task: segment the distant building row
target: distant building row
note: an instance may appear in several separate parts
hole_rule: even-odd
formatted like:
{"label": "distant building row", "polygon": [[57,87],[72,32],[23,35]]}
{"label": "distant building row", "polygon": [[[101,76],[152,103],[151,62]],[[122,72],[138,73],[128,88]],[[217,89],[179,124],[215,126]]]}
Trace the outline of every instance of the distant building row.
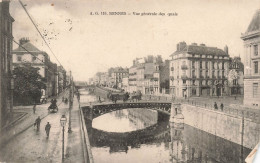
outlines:
{"label": "distant building row", "polygon": [[195,43],[188,45],[184,42],[180,42],[177,46],[177,50],[171,56],[171,60],[162,60],[161,56],[148,56],[144,58],[138,58],[133,60],[133,64],[129,69],[117,68],[112,68],[107,72],[97,73],[95,77],[89,82],[93,84],[98,84],[109,87],[120,88],[130,93],[139,91],[145,94],[171,94],[177,97],[206,96],[215,96],[232,95],[243,94],[243,74],[244,68],[242,63],[240,57],[230,58],[227,45],[223,50],[213,47],[208,47],[204,44],[198,45]]}

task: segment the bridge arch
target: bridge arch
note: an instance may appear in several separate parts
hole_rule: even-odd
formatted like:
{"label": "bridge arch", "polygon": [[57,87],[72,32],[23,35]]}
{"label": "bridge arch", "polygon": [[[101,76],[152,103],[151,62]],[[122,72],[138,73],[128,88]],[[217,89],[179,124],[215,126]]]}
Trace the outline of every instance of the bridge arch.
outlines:
{"label": "bridge arch", "polygon": [[84,114],[85,118],[89,119],[93,119],[105,114],[111,112],[124,109],[138,108],[142,108],[147,109],[156,110],[160,112],[162,112],[169,115],[171,114],[171,103],[159,102],[133,102],[135,103],[126,102],[126,103],[108,104],[103,104],[91,105],[83,106],[81,107]]}

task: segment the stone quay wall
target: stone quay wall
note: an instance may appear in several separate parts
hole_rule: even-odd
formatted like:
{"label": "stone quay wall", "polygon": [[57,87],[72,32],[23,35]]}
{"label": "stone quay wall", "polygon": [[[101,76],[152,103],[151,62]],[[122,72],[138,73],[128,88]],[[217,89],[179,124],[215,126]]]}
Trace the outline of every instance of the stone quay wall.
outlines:
{"label": "stone quay wall", "polygon": [[194,106],[187,104],[182,104],[182,113],[184,117],[184,123],[191,126],[199,129],[209,133],[223,138],[230,141],[248,148],[253,149],[255,145],[259,143],[260,139],[260,125],[259,121],[253,120],[255,119],[248,118],[239,114],[221,112],[204,108],[199,106]]}

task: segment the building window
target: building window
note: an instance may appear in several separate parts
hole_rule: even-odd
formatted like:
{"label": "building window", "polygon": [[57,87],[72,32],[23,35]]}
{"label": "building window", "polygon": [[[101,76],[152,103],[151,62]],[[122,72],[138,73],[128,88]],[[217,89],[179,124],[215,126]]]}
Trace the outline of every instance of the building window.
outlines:
{"label": "building window", "polygon": [[253,83],[253,97],[257,97],[258,91],[257,93],[258,89],[258,83]]}
{"label": "building window", "polygon": [[205,75],[207,79],[209,75],[208,76],[208,71],[207,69],[205,73],[207,73]]}
{"label": "building window", "polygon": [[205,68],[208,69],[208,62],[205,62]]}
{"label": "building window", "polygon": [[200,67],[202,70],[202,61],[200,61]]}
{"label": "building window", "polygon": [[36,59],[36,57],[34,55],[32,58],[32,61],[35,61]]}
{"label": "building window", "polygon": [[195,78],[197,76],[195,74],[195,70],[192,70],[192,77]]}
{"label": "building window", "polygon": [[192,68],[195,68],[195,61],[192,61]]}
{"label": "building window", "polygon": [[183,84],[186,84],[186,80],[183,80]]}
{"label": "building window", "polygon": [[234,86],[238,85],[238,83],[237,79],[233,79],[233,84]]}
{"label": "building window", "polygon": [[255,61],[254,64],[254,73],[258,73],[258,61]]}
{"label": "building window", "polygon": [[17,61],[21,61],[22,59],[22,57],[21,56],[17,56]]}
{"label": "building window", "polygon": [[254,45],[254,55],[257,56],[258,54],[258,45]]}

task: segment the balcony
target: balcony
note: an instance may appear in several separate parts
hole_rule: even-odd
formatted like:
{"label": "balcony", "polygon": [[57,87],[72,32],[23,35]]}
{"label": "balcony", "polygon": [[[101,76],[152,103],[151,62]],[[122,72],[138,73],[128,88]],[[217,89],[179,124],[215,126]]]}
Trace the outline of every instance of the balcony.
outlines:
{"label": "balcony", "polygon": [[189,77],[187,75],[183,75],[182,74],[181,79],[187,79]]}
{"label": "balcony", "polygon": [[181,65],[181,69],[183,70],[187,70],[188,68],[188,66],[186,65]]}

